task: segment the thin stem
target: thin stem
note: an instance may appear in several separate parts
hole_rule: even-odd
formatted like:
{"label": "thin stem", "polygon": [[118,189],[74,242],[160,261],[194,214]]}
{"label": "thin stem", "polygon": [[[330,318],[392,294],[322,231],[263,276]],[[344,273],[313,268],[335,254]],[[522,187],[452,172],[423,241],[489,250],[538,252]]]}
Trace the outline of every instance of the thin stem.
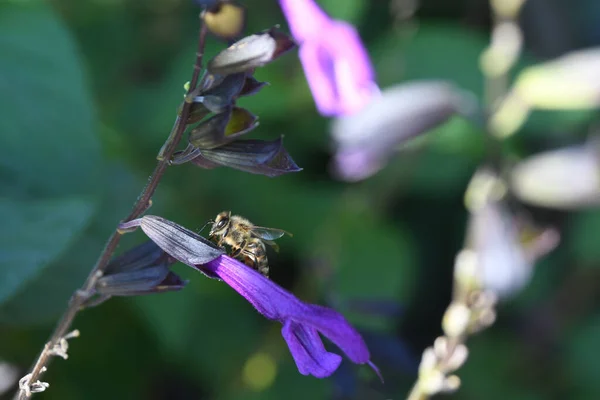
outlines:
{"label": "thin stem", "polygon": [[[122,234],[115,230],[108,240],[95,265],[86,280],[81,289],[77,290],[72,296],[67,309],[56,326],[52,335],[44,347],[32,369],[29,382],[36,382],[51,357],[51,351],[65,335],[70,328],[77,314],[82,308],[83,302],[89,298],[99,278],[101,278],[120,241]],[[177,118],[167,141],[163,147],[165,156],[159,160],[147,184],[138,197],[131,212],[123,221],[124,222],[137,218],[147,210],[151,204],[151,199],[157,188],[169,164],[170,159],[174,153],[185,131],[192,104],[185,101],[180,115]],[[192,78],[190,82],[188,93],[194,90],[198,82],[201,69],[207,31],[206,25],[202,22],[199,31],[198,45]],[[28,399],[24,391],[19,391],[19,400]]]}
{"label": "thin stem", "polygon": [[428,398],[421,390],[420,388],[419,381],[417,381],[413,386],[407,398],[407,400],[424,400]]}

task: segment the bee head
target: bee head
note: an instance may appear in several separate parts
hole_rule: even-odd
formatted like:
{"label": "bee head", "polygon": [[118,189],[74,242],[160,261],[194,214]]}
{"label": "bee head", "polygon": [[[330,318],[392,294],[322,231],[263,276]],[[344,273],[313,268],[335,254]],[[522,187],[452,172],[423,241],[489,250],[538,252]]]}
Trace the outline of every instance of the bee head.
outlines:
{"label": "bee head", "polygon": [[231,215],[231,211],[225,211],[218,214],[213,223],[210,231],[209,236],[224,236],[229,226],[230,219]]}

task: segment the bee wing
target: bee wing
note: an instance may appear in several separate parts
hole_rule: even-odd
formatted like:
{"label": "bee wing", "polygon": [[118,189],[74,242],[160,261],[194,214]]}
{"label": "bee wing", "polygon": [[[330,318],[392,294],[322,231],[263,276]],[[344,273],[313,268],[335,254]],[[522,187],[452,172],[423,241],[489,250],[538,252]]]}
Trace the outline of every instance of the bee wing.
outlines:
{"label": "bee wing", "polygon": [[252,235],[258,238],[263,240],[270,241],[275,240],[280,238],[286,234],[290,236],[294,236],[292,234],[286,231],[279,229],[262,227],[258,226],[252,226],[251,231]]}
{"label": "bee wing", "polygon": [[279,253],[279,248],[278,244],[273,241],[269,240],[264,240],[263,238],[263,242],[271,246],[275,252]]}

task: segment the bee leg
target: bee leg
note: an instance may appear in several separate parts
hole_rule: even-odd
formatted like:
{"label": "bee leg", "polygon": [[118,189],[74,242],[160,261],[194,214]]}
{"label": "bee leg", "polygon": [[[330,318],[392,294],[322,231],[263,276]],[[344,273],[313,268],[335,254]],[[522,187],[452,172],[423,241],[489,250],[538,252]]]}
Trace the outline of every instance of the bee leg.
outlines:
{"label": "bee leg", "polygon": [[252,252],[247,249],[248,241],[244,240],[236,250],[235,253],[235,257],[232,252],[232,256],[254,269],[256,269],[257,263],[256,257]]}
{"label": "bee leg", "polygon": [[[247,250],[244,246],[242,251],[247,260],[249,260],[252,264],[253,268],[259,272],[264,276],[268,278],[269,276],[269,267],[267,263],[261,263],[258,256],[255,252]],[[261,251],[261,253],[264,258],[264,255]],[[264,251],[264,246],[263,249]]]}
{"label": "bee leg", "polygon": [[242,248],[240,247],[236,247],[238,248],[233,249],[229,255],[232,257],[237,259],[240,255],[242,251]]}
{"label": "bee leg", "polygon": [[269,267],[268,265],[265,265],[260,267],[259,266],[258,270],[262,275],[268,278],[269,276]]}
{"label": "bee leg", "polygon": [[258,270],[258,260],[256,256],[256,255],[251,252],[247,251],[243,251],[242,250],[241,255],[244,259],[245,263],[253,268],[253,269]]}

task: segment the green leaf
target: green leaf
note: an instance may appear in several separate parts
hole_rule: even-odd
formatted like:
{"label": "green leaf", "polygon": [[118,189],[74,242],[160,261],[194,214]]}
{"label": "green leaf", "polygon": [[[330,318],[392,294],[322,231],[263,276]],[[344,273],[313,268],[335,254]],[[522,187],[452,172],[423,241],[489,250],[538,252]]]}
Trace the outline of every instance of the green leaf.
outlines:
{"label": "green leaf", "polygon": [[[327,243],[326,248],[333,251],[333,258],[336,269],[334,281],[335,292],[343,299],[371,299],[402,303],[408,301],[413,293],[415,270],[415,256],[409,234],[396,226],[379,219],[367,208],[361,210],[351,206],[354,202],[346,200],[329,227],[335,230],[327,235],[329,239],[321,238],[321,243]],[[389,318],[380,319],[362,316],[353,316],[350,309],[350,319],[358,326],[376,328],[384,327]]]}
{"label": "green leaf", "polygon": [[342,20],[351,23],[356,24],[366,12],[366,9],[369,3],[364,0],[347,0],[342,3],[337,0],[319,0],[319,5],[328,13],[331,18]]}
{"label": "green leaf", "polygon": [[[469,356],[464,366],[458,371],[461,381],[460,393],[466,398],[497,400],[511,399],[526,400],[541,400],[545,396],[520,383],[519,379],[526,368],[531,366],[531,360],[523,356],[524,350],[514,338],[498,332],[493,333],[494,327],[490,331],[486,331],[480,336],[470,339],[468,344]],[[551,381],[548,386],[552,385]]]}
{"label": "green leaf", "polygon": [[95,183],[99,176],[100,153],[98,143],[94,135],[94,117],[91,106],[91,100],[85,90],[86,86],[74,44],[63,27],[49,8],[40,4],[19,5],[10,3],[0,6],[0,54],[2,54],[0,84],[0,147],[4,151],[0,161],[0,180],[3,185],[9,184],[21,193],[34,193],[37,199],[39,194],[56,195],[88,193],[95,191]]}
{"label": "green leaf", "polygon": [[428,24],[423,23],[410,41],[402,48],[403,41],[397,34],[393,34],[383,40],[372,53],[374,57],[379,80],[383,87],[396,83],[401,80],[428,79],[437,79],[450,80],[465,89],[472,91],[481,98],[483,91],[483,80],[478,61],[482,51],[488,44],[487,38],[482,34],[464,29],[456,25]]}
{"label": "green leaf", "polygon": [[568,247],[573,256],[578,260],[589,266],[597,266],[600,261],[600,248],[597,239],[600,234],[600,210],[590,210],[588,211],[583,211],[574,215],[571,220],[569,227],[570,234],[565,235]]}
{"label": "green leaf", "polygon": [[600,395],[600,382],[597,375],[597,359],[600,348],[598,338],[600,334],[600,318],[595,316],[584,324],[576,329],[568,341],[566,352],[567,357],[564,369],[567,376],[573,384],[576,393],[572,393],[572,398],[598,398]]}
{"label": "green leaf", "polygon": [[[94,205],[94,209],[98,208],[94,218],[90,215],[91,220],[84,228],[79,231],[72,230],[71,233],[76,240],[71,241],[61,254],[35,276],[17,293],[0,307],[0,323],[15,325],[38,324],[55,320],[59,314],[65,310],[69,298],[74,291],[83,284],[84,280],[93,266],[108,237],[120,219],[130,211],[132,202],[138,192],[139,188],[143,186],[145,180],[135,180],[123,167],[107,165],[107,180],[98,182],[106,190],[103,202],[99,199]],[[44,233],[52,239],[54,235],[51,230]]]}
{"label": "green leaf", "polygon": [[[422,23],[416,33],[408,39],[394,32],[376,44],[371,52],[376,69],[379,83],[383,88],[403,80],[430,79],[441,79],[448,80],[473,93],[482,101],[485,81],[479,66],[480,55],[489,44],[489,36],[454,24]],[[535,111],[526,123],[523,130],[527,134],[547,137],[549,133],[561,134],[582,126],[593,118],[593,111],[572,110],[570,111]],[[524,54],[510,75],[516,76],[521,69],[538,62],[527,54]]]}
{"label": "green leaf", "polygon": [[[74,289],[70,275],[63,276],[58,273],[64,265],[57,262],[61,255],[70,255],[75,245],[88,239],[82,233],[95,212],[102,181],[102,162],[99,144],[95,135],[95,118],[76,48],[68,33],[49,7],[41,2],[25,3],[21,2],[0,4],[0,50],[1,58],[0,93],[0,147],[4,151],[0,161],[0,185],[3,189],[1,212],[3,219],[2,242],[6,249],[2,251],[2,278],[0,300],[5,303],[0,311],[0,320],[15,323],[32,320],[34,314],[47,306],[46,287],[61,286],[61,309],[68,294],[65,288]],[[29,306],[23,307],[20,299],[30,285],[41,282],[34,295],[28,294]],[[81,264],[76,267],[85,274]]]}
{"label": "green leaf", "polygon": [[183,291],[136,298],[135,305],[147,321],[149,329],[154,333],[160,344],[160,351],[172,358],[191,366],[191,371],[199,377],[209,377],[210,381],[225,384],[230,377],[239,371],[245,360],[259,341],[259,323],[277,324],[277,322],[264,320],[247,301],[222,282],[209,279],[196,271],[180,265],[176,267],[178,274],[191,281]]}
{"label": "green leaf", "polygon": [[46,266],[55,260],[72,242],[75,236],[83,230],[94,209],[94,203],[78,198],[64,198],[64,199],[29,201],[17,201],[6,199],[0,199],[0,219],[2,223],[0,238],[3,248],[0,259],[0,303],[4,302],[16,293]]}

